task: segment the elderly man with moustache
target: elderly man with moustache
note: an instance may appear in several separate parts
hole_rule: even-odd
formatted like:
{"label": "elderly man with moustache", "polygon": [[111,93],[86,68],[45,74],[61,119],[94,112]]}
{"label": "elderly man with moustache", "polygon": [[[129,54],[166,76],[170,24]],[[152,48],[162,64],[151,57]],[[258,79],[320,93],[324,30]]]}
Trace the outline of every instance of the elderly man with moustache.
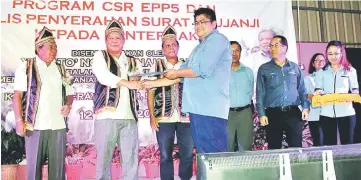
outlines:
{"label": "elderly man with moustache", "polygon": [[42,167],[48,158],[48,173],[49,179],[60,180],[65,180],[66,133],[66,118],[69,114],[73,101],[72,79],[63,66],[56,62],[57,46],[55,39],[49,29],[44,27],[39,33],[35,41],[35,50],[36,58],[29,59],[22,64],[15,72],[15,77],[13,101],[13,108],[16,120],[16,132],[21,136],[25,136],[25,140],[27,167],[27,180],[40,180],[42,177]]}

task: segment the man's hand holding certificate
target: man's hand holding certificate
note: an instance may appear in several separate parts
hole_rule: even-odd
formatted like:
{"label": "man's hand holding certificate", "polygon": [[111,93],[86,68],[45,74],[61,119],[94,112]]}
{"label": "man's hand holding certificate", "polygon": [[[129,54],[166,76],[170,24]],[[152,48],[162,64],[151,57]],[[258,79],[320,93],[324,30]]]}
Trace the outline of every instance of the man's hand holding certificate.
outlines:
{"label": "man's hand holding certificate", "polygon": [[168,71],[165,71],[161,72],[153,72],[140,74],[136,74],[129,77],[143,77],[148,76],[149,77],[162,75],[166,73]]}
{"label": "man's hand holding certificate", "polygon": [[169,71],[168,69],[164,75],[165,77],[171,80],[177,79],[178,77],[177,72],[176,74],[177,70],[171,69]]}
{"label": "man's hand holding certificate", "polygon": [[140,74],[135,74],[131,76],[130,75],[130,79],[138,79],[138,80],[142,79],[140,85],[141,83],[142,89],[151,89],[157,86],[161,86],[160,84],[161,82],[156,81],[157,79],[156,75],[157,76],[158,76],[162,75],[166,73],[166,71],[162,71],[164,72],[152,72]]}
{"label": "man's hand holding certificate", "polygon": [[[162,72],[155,73],[151,73],[141,74],[143,75],[147,75],[148,77],[152,74],[153,78],[149,78],[142,80],[142,82],[143,88],[148,89],[152,89],[156,87],[170,86],[171,85],[181,82],[176,73],[176,70],[170,69],[167,70]],[[158,79],[153,79],[158,75],[162,75],[164,76]]]}

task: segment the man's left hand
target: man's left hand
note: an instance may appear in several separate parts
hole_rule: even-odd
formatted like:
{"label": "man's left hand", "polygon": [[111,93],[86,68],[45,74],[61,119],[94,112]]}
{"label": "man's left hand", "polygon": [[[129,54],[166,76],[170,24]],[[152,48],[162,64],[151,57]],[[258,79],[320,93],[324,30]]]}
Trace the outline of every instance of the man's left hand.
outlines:
{"label": "man's left hand", "polygon": [[309,109],[304,109],[302,112],[302,118],[303,120],[307,120],[308,118],[309,113]]}
{"label": "man's left hand", "polygon": [[165,77],[168,79],[173,80],[178,78],[177,71],[173,69],[171,69],[167,70],[168,71],[164,74],[164,78]]}
{"label": "man's left hand", "polygon": [[61,109],[61,114],[63,117],[67,117],[69,114],[71,109],[70,105],[63,105]]}

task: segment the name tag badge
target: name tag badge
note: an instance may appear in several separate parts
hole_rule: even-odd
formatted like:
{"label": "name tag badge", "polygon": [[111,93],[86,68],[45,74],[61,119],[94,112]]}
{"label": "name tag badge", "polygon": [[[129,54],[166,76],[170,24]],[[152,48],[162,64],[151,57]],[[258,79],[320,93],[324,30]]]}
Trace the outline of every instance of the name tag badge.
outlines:
{"label": "name tag badge", "polygon": [[297,75],[297,73],[293,71],[290,71],[289,74],[293,75]]}
{"label": "name tag badge", "polygon": [[343,77],[349,77],[350,73],[347,71],[346,71],[340,76]]}

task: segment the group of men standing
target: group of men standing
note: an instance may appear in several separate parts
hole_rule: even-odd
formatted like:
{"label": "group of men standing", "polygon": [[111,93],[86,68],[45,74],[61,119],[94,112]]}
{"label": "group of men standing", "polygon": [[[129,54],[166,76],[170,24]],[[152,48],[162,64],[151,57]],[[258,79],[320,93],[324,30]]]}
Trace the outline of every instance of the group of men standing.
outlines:
{"label": "group of men standing", "polygon": [[[139,73],[134,58],[126,55],[123,51],[125,40],[123,28],[115,19],[107,27],[105,33],[106,50],[98,51],[94,54],[92,69],[96,79],[94,97],[94,110],[96,117],[94,127],[97,156],[97,179],[110,179],[110,166],[114,147],[118,144],[121,153],[123,174],[124,179],[138,179],[138,142],[136,89],[148,89],[148,105],[150,112],[150,126],[155,130],[161,154],[161,179],[174,179],[172,153],[176,133],[180,157],[179,176],[183,179],[190,179],[192,175],[193,148],[196,147],[198,153],[222,152],[233,151],[236,136],[241,150],[251,150],[253,139],[253,121],[252,114],[254,87],[256,77],[256,102],[261,124],[267,127],[267,139],[270,148],[281,148],[282,133],[285,129],[290,146],[300,147],[302,139],[302,119],[307,118],[308,108],[302,73],[296,64],[285,58],[288,47],[287,40],[282,36],[273,36],[269,44],[261,47],[262,51],[260,55],[269,59],[265,64],[252,66],[259,69],[256,76],[254,74],[255,70],[248,67],[239,61],[242,48],[237,42],[228,40],[226,36],[218,32],[215,11],[207,8],[200,8],[194,12],[194,21],[195,31],[199,38],[199,43],[194,49],[185,63],[178,59],[179,44],[175,28],[169,26],[163,32],[161,46],[165,58],[156,62],[156,72],[166,72],[153,80],[142,81],[133,75]],[[35,40],[35,50],[37,57],[24,62],[15,75],[15,90],[13,104],[17,124],[16,131],[21,136],[25,136],[26,142],[27,174],[28,180],[41,179],[42,164],[49,158],[49,179],[60,180],[65,179],[64,166],[66,135],[66,119],[71,109],[73,92],[71,87],[72,79],[65,71],[64,67],[54,61],[57,53],[57,45],[50,31],[44,27]],[[300,104],[303,108],[302,112],[297,108]],[[268,47],[271,51],[263,52]]]}
{"label": "group of men standing", "polygon": [[242,49],[238,42],[234,41],[230,42],[232,46],[232,68],[230,88],[230,100],[231,104],[229,114],[227,130],[228,130],[228,151],[234,151],[237,144],[239,150],[252,150],[253,139],[254,135],[253,128],[253,117],[252,108],[255,103],[261,126],[265,126],[266,134],[266,139],[268,143],[268,149],[278,149],[282,147],[282,142],[283,132],[286,133],[287,142],[290,147],[302,147],[302,131],[304,123],[308,116],[309,110],[309,104],[303,78],[302,72],[297,64],[288,60],[286,56],[288,48],[288,44],[287,40],[284,36],[278,35],[270,29],[260,30],[259,37],[260,51],[244,59],[240,63],[240,56]]}

